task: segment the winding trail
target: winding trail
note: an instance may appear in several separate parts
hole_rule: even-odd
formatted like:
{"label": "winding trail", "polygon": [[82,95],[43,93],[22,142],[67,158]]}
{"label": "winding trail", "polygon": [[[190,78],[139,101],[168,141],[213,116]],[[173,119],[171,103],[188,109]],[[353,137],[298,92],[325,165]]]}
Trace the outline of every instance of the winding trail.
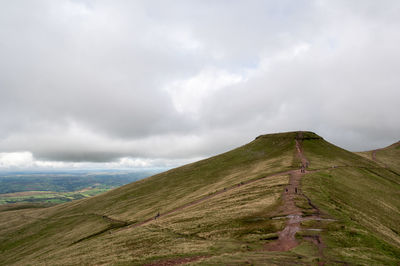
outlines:
{"label": "winding trail", "polygon": [[377,161],[376,156],[376,154],[377,150],[373,150],[371,156],[373,161]]}
{"label": "winding trail", "polygon": [[[328,220],[335,221],[331,219],[324,219],[320,217],[320,211],[311,201],[307,196],[302,193],[301,188],[301,178],[308,172],[307,169],[309,162],[303,153],[302,144],[302,136],[301,131],[296,139],[296,145],[297,155],[301,162],[301,170],[291,171],[290,174],[289,184],[286,186],[282,196],[283,203],[277,211],[288,215],[282,218],[288,218],[285,228],[278,233],[278,239],[265,245],[265,249],[269,251],[287,251],[295,247],[299,244],[296,238],[296,233],[301,231],[301,222],[307,220]],[[296,204],[296,197],[304,196],[313,211],[314,215],[306,217],[302,217],[302,211]],[[325,246],[321,239],[320,235],[316,234],[303,236],[303,238],[313,243],[318,247],[319,257],[324,258],[323,251]],[[310,231],[318,231],[321,229],[312,229],[311,227]],[[324,265],[324,263],[320,261],[319,265]]]}
{"label": "winding trail", "polygon": [[[277,209],[278,213],[284,213],[289,214],[285,217],[289,219],[284,229],[278,233],[278,240],[268,243],[265,248],[269,251],[287,251],[297,246],[298,242],[295,237],[296,233],[300,230],[300,224],[302,220],[302,212],[300,208],[296,206],[295,202],[295,198],[300,194],[300,181],[303,174],[301,170],[296,170],[290,172],[289,184],[285,188],[282,197],[283,204]],[[296,146],[297,154],[302,164],[301,168],[305,167],[308,162],[303,153],[300,141],[301,141],[302,136],[299,134],[298,138],[296,138]]]}
{"label": "winding trail", "polygon": [[300,225],[302,216],[302,212],[300,208],[296,206],[295,201],[295,197],[297,196],[296,189],[299,194],[299,187],[300,181],[302,174],[299,169],[290,173],[289,184],[285,188],[282,197],[283,204],[278,208],[278,213],[284,213],[289,214],[282,218],[289,218],[284,229],[278,233],[278,240],[268,243],[265,248],[269,251],[287,251],[297,246],[298,243],[295,237],[296,233],[300,230]]}
{"label": "winding trail", "polygon": [[302,167],[307,168],[309,163],[309,162],[305,156],[303,152],[302,143],[303,137],[303,133],[301,132],[299,132],[297,138],[295,140],[296,149],[297,151],[297,155],[301,161]]}

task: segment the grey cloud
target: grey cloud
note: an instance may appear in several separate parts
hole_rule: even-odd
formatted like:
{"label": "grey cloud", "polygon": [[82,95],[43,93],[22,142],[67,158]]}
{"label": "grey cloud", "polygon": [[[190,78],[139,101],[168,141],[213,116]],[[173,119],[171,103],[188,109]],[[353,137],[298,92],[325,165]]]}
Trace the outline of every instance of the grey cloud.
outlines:
{"label": "grey cloud", "polygon": [[101,163],[110,162],[117,160],[119,158],[127,156],[121,153],[104,151],[98,152],[100,151],[86,151],[88,150],[79,151],[77,148],[73,151],[64,151],[66,150],[53,152],[46,150],[42,155],[42,152],[35,152],[35,158],[39,160],[52,161],[75,162],[97,162]]}
{"label": "grey cloud", "polygon": [[[400,6],[396,1],[334,1],[171,1],[64,1],[23,1],[3,2],[0,6],[0,152],[31,151],[36,158],[60,161],[84,161],[107,162],[123,157],[183,159],[213,155],[249,141],[258,134],[289,130],[313,130],[337,144],[353,150],[372,149],[397,141],[400,128],[398,100],[400,79],[398,74],[400,54],[397,48],[400,40],[398,11]],[[195,113],[176,108],[174,96],[167,90],[171,85],[196,77],[206,69],[212,69],[242,77],[242,81],[236,81],[220,87],[208,81],[197,80],[194,86],[209,85],[201,95],[194,92],[186,102],[198,105]]]}

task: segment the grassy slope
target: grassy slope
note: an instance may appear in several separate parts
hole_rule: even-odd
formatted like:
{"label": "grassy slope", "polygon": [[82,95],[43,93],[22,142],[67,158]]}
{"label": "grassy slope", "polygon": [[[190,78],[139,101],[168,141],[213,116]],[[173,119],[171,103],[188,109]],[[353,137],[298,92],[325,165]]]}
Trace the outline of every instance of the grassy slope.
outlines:
{"label": "grassy slope", "polygon": [[305,155],[310,162],[309,167],[310,170],[333,167],[358,166],[361,167],[373,167],[371,168],[379,167],[377,164],[369,160],[367,160],[353,153],[341,148],[334,145],[322,139],[315,139],[311,140],[303,140],[303,146]]}
{"label": "grassy slope", "polygon": [[[376,163],[383,167],[385,167],[389,168],[399,174],[400,172],[400,164],[399,160],[400,156],[400,141],[381,149],[376,150],[375,154],[376,158]],[[358,152],[357,154],[366,158],[370,160],[372,160],[372,155],[373,151],[367,151],[363,152]]]}
{"label": "grassy slope", "polygon": [[[83,238],[87,238],[111,228],[123,225],[104,216],[129,223],[133,223],[145,220],[153,216],[159,211],[163,213],[205,196],[247,180],[255,179],[273,173],[287,170],[298,164],[295,157],[294,140],[295,133],[284,134],[263,136],[246,145],[226,153],[156,175],[97,196],[37,211],[29,211],[35,215],[27,215],[25,210],[19,210],[0,213],[0,222],[3,226],[0,230],[0,246],[2,262],[6,264],[17,262],[22,258],[25,262],[41,260],[48,256],[56,258],[52,253],[62,251],[71,244],[71,249],[81,253],[80,243],[73,244]],[[17,228],[7,224],[10,215],[24,219],[24,225]],[[80,242],[83,243],[97,243],[97,237]],[[132,230],[132,234],[145,230],[146,226]],[[272,191],[275,202],[278,198],[276,193]],[[91,257],[85,257],[89,261],[93,262]],[[62,228],[61,232],[57,232],[56,228]],[[271,205],[276,204],[272,200]],[[55,259],[52,263],[59,261]]]}
{"label": "grassy slope", "polygon": [[[0,213],[0,264],[89,264],[116,263],[120,265],[137,264],[180,257],[206,256],[197,262],[201,264],[237,264],[249,262],[256,264],[288,264],[297,263],[310,264],[318,261],[318,251],[315,246],[305,241],[289,252],[263,252],[263,245],[275,237],[277,232],[284,226],[284,220],[271,220],[274,210],[280,201],[280,194],[288,181],[288,176],[269,177],[245,186],[235,186],[239,183],[289,169],[300,164],[296,155],[294,140],[296,133],[274,135],[267,135],[230,152],[202,161],[175,169],[91,198],[40,210],[17,210]],[[327,261],[342,261],[366,264],[394,264],[399,261],[400,204],[399,189],[399,176],[373,162],[328,143],[310,133],[304,133],[303,149],[313,169],[326,169],[303,176],[303,192],[328,216],[339,220],[335,222],[304,223],[304,227],[324,229],[323,240],[327,246],[324,252]],[[130,223],[146,220],[159,211],[163,213],[189,202],[231,186],[236,188],[196,205],[136,228],[128,228],[103,216],[104,215]],[[304,207],[307,213],[307,204],[299,201],[298,205]],[[83,237],[89,237],[81,242],[72,244]],[[107,229],[111,229],[105,233],[97,235]]]}
{"label": "grassy slope", "polygon": [[380,149],[376,151],[376,158],[379,162],[383,162],[386,166],[395,171],[396,173],[400,174],[400,159],[399,161],[400,155],[400,142],[397,142],[383,149]]}
{"label": "grassy slope", "polygon": [[[321,141],[303,142],[306,155],[312,163],[311,167],[318,168],[337,166],[337,168],[332,168],[306,175],[302,180],[303,190],[319,208],[339,221],[325,228],[324,238],[327,245],[326,255],[332,259],[340,260],[353,263],[370,264],[397,264],[400,260],[400,176],[372,161],[329,144]],[[400,163],[400,156],[391,154],[387,157],[393,162]]]}

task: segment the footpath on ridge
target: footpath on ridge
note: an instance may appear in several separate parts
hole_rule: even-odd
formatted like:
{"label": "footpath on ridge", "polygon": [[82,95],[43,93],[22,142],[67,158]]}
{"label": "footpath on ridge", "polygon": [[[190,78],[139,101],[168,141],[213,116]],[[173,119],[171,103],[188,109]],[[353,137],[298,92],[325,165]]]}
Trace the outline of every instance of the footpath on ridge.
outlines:
{"label": "footpath on ridge", "polygon": [[[297,155],[301,162],[300,170],[295,170],[290,172],[289,184],[285,188],[282,195],[283,204],[278,208],[277,213],[284,213],[288,215],[279,217],[275,217],[275,219],[288,219],[284,229],[278,233],[278,239],[265,245],[265,250],[272,251],[287,251],[299,245],[299,243],[296,238],[296,233],[302,230],[301,225],[301,221],[312,220],[317,220],[319,221],[324,220],[333,221],[335,220],[321,218],[320,211],[311,201],[306,195],[302,193],[301,186],[301,177],[306,174],[309,163],[303,152],[302,141],[303,136],[302,136],[301,131],[295,141],[296,145]],[[318,249],[320,259],[323,260],[324,255],[323,254],[324,245],[319,234],[314,234],[310,235],[304,234],[302,238],[315,244]],[[304,197],[312,209],[314,214],[310,216],[304,217],[301,209],[296,204],[296,197]],[[320,229],[309,228],[305,230],[319,231]],[[319,265],[324,265],[324,262],[320,261]]]}

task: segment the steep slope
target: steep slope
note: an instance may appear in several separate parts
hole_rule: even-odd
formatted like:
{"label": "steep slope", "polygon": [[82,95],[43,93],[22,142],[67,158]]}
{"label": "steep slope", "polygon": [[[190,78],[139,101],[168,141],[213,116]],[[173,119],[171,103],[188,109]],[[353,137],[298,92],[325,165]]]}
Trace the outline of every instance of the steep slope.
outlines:
{"label": "steep slope", "polygon": [[[168,171],[91,198],[40,210],[19,210],[0,212],[0,264],[118,264],[138,264],[155,263],[171,265],[187,262],[203,264],[229,264],[252,263],[256,264],[325,263],[375,263],[396,264],[400,259],[399,229],[400,217],[399,176],[375,162],[334,146],[312,132],[290,132],[260,136],[250,143],[229,152],[204,160]],[[304,173],[298,169],[308,166]]]}

